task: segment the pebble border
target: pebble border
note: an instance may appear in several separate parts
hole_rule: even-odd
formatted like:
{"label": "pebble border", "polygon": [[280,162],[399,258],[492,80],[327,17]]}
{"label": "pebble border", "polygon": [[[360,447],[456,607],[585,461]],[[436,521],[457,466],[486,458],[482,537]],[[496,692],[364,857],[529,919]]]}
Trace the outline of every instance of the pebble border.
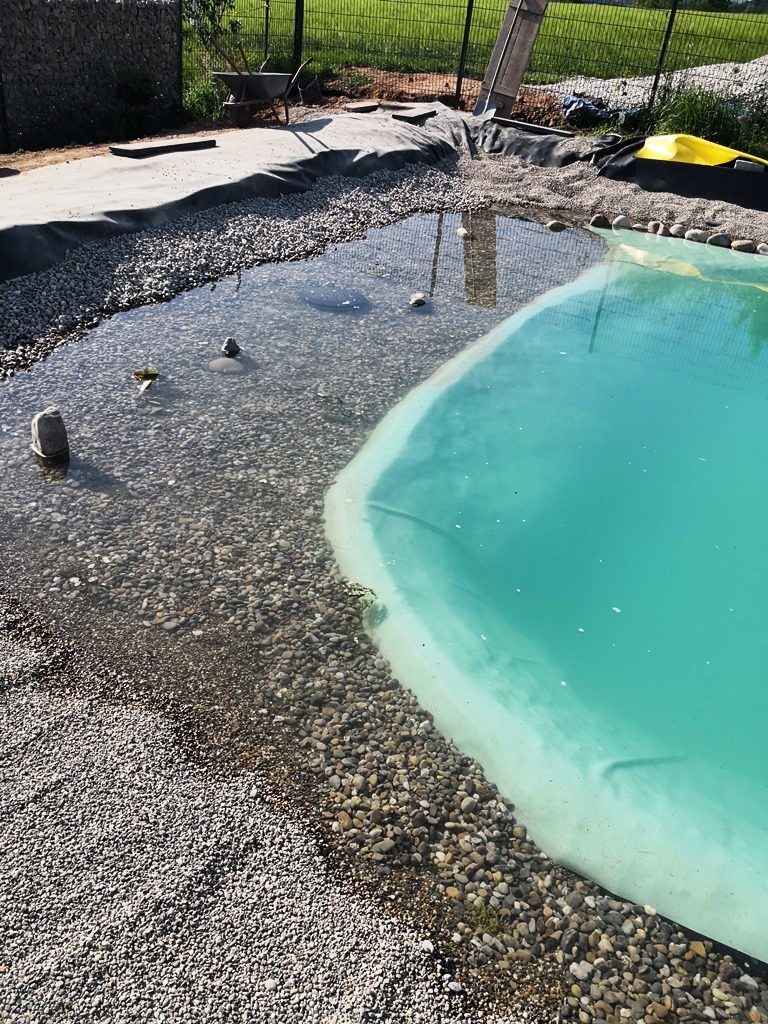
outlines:
{"label": "pebble border", "polygon": [[[768,256],[768,243],[764,242],[757,243],[751,239],[735,239],[726,232],[711,232],[704,229],[692,228],[686,229],[683,224],[675,223],[669,226],[662,221],[652,220],[645,224],[641,222],[633,222],[627,215],[619,215],[610,220],[604,214],[595,214],[589,221],[589,226],[602,229],[630,230],[640,233],[655,234],[664,237],[673,237],[708,245],[731,249],[738,252]],[[553,230],[562,230],[551,226],[560,222],[551,222],[546,226]]]}

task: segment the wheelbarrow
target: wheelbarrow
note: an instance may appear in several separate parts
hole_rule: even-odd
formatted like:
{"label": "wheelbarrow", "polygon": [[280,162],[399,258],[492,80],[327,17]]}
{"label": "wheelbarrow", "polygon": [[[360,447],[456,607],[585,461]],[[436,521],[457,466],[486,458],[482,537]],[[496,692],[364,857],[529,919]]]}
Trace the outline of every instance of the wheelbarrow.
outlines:
{"label": "wheelbarrow", "polygon": [[280,117],[274,101],[282,100],[285,114],[285,124],[290,123],[288,97],[304,69],[313,58],[309,58],[302,63],[294,74],[269,72],[263,70],[266,60],[258,72],[213,71],[213,77],[224,84],[229,90],[228,99],[222,104],[233,124],[239,127],[245,127],[249,122],[256,106],[268,103],[278,122]]}

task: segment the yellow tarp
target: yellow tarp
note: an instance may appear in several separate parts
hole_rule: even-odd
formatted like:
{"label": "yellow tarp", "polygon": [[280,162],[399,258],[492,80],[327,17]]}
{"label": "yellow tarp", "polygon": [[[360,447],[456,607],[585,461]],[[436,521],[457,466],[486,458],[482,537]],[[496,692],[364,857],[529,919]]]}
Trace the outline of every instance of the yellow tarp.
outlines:
{"label": "yellow tarp", "polygon": [[635,155],[640,158],[644,158],[710,166],[716,166],[729,163],[738,157],[768,165],[767,160],[693,136],[672,134],[647,137],[643,146]]}

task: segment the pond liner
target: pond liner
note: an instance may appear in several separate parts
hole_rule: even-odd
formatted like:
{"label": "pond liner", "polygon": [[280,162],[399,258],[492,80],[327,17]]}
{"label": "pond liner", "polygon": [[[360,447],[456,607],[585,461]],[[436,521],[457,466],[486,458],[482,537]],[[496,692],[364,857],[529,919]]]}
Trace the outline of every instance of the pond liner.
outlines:
{"label": "pond liner", "polygon": [[84,243],[105,241],[118,235],[165,225],[183,216],[231,202],[308,191],[324,176],[361,177],[379,170],[396,170],[413,163],[434,164],[472,146],[464,117],[438,104],[440,110],[426,125],[414,125],[392,120],[391,107],[379,114],[327,117],[284,127],[222,132],[215,148],[157,155],[137,161],[106,155],[38,168],[7,181],[3,187],[3,205],[0,211],[0,282],[48,268]]}
{"label": "pond liner", "polygon": [[616,180],[632,182],[646,191],[670,193],[689,198],[699,198],[731,203],[745,208],[768,211],[768,173],[758,175],[752,170],[742,170],[730,164],[711,166],[637,157],[637,153],[647,141],[644,137],[619,139],[615,136],[563,138],[560,133],[529,132],[488,122],[472,126],[472,135],[479,151],[495,155],[514,155],[527,164],[544,167],[563,167],[578,162],[586,162],[596,167],[599,175]]}
{"label": "pond liner", "polygon": [[711,166],[637,157],[636,153],[645,140],[638,140],[611,154],[597,154],[594,161],[601,176],[634,183],[645,191],[673,193],[688,198],[700,198],[729,203],[749,209],[768,211],[768,174],[757,174],[750,170],[742,170],[731,165]]}

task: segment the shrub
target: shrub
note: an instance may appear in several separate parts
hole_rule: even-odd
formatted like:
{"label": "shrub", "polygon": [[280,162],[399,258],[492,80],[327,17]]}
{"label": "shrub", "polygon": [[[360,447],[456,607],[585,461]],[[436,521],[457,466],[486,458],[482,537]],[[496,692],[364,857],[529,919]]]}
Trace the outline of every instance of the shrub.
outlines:
{"label": "shrub", "polygon": [[654,130],[656,134],[689,134],[761,157],[768,157],[768,119],[764,102],[755,98],[748,101],[736,100],[699,87],[686,89],[676,94],[663,95],[658,104],[654,117]]}
{"label": "shrub", "polygon": [[222,108],[222,94],[214,81],[209,79],[196,81],[184,90],[183,104],[184,114],[187,119],[192,120],[211,121],[216,120],[221,116]]}

